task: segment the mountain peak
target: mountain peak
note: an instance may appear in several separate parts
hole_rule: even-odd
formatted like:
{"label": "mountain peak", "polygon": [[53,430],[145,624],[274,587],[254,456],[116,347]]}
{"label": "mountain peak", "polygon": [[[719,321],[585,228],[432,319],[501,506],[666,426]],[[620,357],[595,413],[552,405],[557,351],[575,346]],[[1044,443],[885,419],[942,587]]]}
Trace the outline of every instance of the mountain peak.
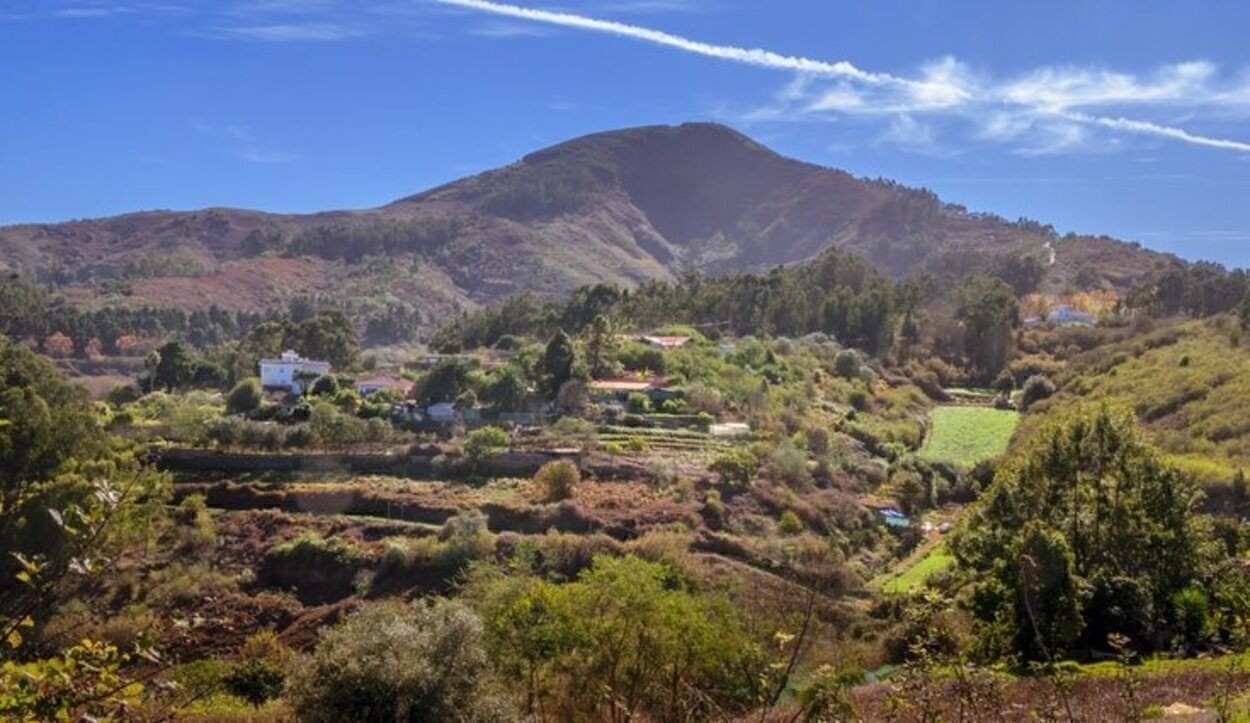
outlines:
{"label": "mountain peak", "polygon": [[294,216],[221,209],[198,212],[145,214],[66,224],[0,228],[0,265],[94,294],[103,280],[123,278],[135,302],[233,306],[244,301],[257,310],[282,301],[295,292],[336,296],[369,259],[380,279],[398,268],[421,268],[421,280],[390,291],[424,299],[431,310],[493,299],[521,290],[559,294],[584,283],[635,283],[696,270],[714,273],[754,270],[805,260],[832,246],[860,254],[884,271],[901,275],[924,271],[961,277],[1005,257],[1035,256],[1045,264],[1050,248],[1058,250],[1058,262],[1047,266],[1047,283],[1059,287],[1086,267],[1096,267],[1097,280],[1123,289],[1167,260],[1107,239],[1056,239],[1044,226],[1011,224],[993,216],[963,213],[944,205],[930,192],[855,178],[848,174],[781,156],[733,129],[713,122],[636,127],[587,135],[530,154],[508,166],[457,181],[376,209]]}

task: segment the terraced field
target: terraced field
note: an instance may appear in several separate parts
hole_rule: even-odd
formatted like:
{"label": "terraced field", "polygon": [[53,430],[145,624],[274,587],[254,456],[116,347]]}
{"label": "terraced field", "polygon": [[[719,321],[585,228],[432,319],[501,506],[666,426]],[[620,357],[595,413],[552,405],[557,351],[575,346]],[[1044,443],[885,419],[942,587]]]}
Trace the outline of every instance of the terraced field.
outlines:
{"label": "terraced field", "polygon": [[943,406],[934,409],[930,416],[931,429],[919,454],[922,458],[932,461],[952,464],[963,467],[970,467],[981,461],[997,458],[1005,452],[1021,417],[1017,411],[969,406]]}

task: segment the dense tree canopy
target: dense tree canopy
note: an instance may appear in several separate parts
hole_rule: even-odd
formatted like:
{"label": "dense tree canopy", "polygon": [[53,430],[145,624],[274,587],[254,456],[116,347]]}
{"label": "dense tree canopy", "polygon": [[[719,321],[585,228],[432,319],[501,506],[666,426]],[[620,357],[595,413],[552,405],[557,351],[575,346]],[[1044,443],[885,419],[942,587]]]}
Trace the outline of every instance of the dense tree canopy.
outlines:
{"label": "dense tree canopy", "polygon": [[[1016,651],[1036,659],[1047,645],[1053,655],[1061,655],[1078,639],[1089,647],[1104,647],[1111,632],[1128,636],[1139,646],[1164,646],[1174,621],[1172,598],[1185,588],[1201,583],[1205,568],[1204,535],[1195,521],[1194,508],[1199,495],[1189,479],[1165,462],[1142,437],[1131,414],[1101,409],[1075,411],[1044,429],[1000,471],[983,499],[973,510],[951,545],[960,562],[975,575],[974,609],[980,617],[1014,639]],[[1070,620],[1072,609],[1080,616]]]}
{"label": "dense tree canopy", "polygon": [[493,345],[505,335],[549,337],[561,328],[571,334],[583,334],[601,315],[625,327],[652,328],[675,324],[695,324],[738,334],[770,334],[798,336],[821,331],[875,355],[890,350],[900,319],[906,316],[915,324],[920,299],[914,284],[899,284],[876,271],[862,259],[830,249],[810,262],[760,273],[739,273],[715,278],[692,272],[676,282],[647,282],[630,291],[605,284],[576,289],[567,301],[541,304],[529,295],[515,296],[502,304],[462,316],[442,328],[432,339],[432,344],[447,351]]}
{"label": "dense tree canopy", "polygon": [[1002,280],[992,277],[978,277],[965,284],[959,291],[956,316],[964,327],[964,344],[965,352],[974,367],[989,379],[1005,366],[1011,351],[1014,331],[1019,323],[1019,311],[1018,302],[1012,287]]}
{"label": "dense tree canopy", "polygon": [[1236,310],[1250,295],[1250,274],[1244,269],[1229,270],[1214,262],[1197,262],[1190,264],[1174,264],[1133,289],[1126,297],[1125,304],[1130,308],[1159,316],[1178,314],[1202,317]]}
{"label": "dense tree canopy", "polygon": [[7,659],[27,620],[39,623],[59,602],[72,581],[107,566],[109,556],[129,540],[142,537],[162,511],[166,490],[164,478],[140,466],[130,454],[116,448],[101,428],[90,400],[82,389],[69,383],[55,366],[28,349],[0,338],[0,549],[6,553],[0,557],[0,637],[9,643],[0,647],[0,659]]}
{"label": "dense tree canopy", "polygon": [[353,366],[359,357],[360,349],[359,337],[352,323],[340,310],[322,310],[312,317],[301,322],[290,330],[288,338],[292,346],[306,357],[328,361],[337,368],[347,368]]}
{"label": "dense tree canopy", "polygon": [[553,393],[557,391],[568,381],[573,378],[576,361],[576,348],[571,337],[561,328],[548,342],[544,355],[543,368],[548,389]]}

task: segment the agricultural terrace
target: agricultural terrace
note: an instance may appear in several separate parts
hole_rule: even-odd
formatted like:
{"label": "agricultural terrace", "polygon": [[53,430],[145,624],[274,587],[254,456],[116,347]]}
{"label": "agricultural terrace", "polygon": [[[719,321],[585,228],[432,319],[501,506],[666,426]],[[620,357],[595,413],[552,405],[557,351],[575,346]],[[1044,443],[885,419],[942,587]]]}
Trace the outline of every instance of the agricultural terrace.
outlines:
{"label": "agricultural terrace", "polygon": [[969,406],[944,406],[933,409],[930,414],[931,429],[919,456],[925,459],[969,468],[979,462],[999,457],[1005,452],[1021,417],[1017,411]]}

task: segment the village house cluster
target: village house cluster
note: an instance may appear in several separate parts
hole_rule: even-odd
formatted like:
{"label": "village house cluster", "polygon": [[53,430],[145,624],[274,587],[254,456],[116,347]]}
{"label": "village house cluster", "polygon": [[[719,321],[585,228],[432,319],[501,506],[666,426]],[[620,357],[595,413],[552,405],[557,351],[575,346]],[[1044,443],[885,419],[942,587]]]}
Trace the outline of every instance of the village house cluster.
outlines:
{"label": "village house cluster", "polygon": [[[415,377],[411,373],[396,369],[373,371],[367,376],[351,381],[351,388],[363,399],[385,399],[391,404],[391,421],[398,425],[410,426],[495,423],[532,424],[557,413],[557,400],[536,398],[528,410],[506,412],[486,409],[475,403],[466,404],[446,401],[422,405],[411,398]],[[649,374],[633,374],[586,380],[584,389],[588,402],[612,418],[635,412],[640,404],[649,412],[661,413],[679,407],[684,391],[673,386],[661,376]],[[259,375],[262,388],[267,392],[289,394],[287,404],[298,405],[299,399],[313,390],[319,379],[330,375],[334,370],[329,362],[304,357],[291,349],[276,358],[259,360]],[[622,336],[622,340],[661,350],[679,349],[693,342],[690,336],[637,334]],[[442,363],[460,361],[477,363],[487,367],[498,363],[497,359],[473,355],[431,355],[415,360],[410,366],[417,371],[430,369]],[[745,423],[715,425],[717,436],[739,436]]]}

